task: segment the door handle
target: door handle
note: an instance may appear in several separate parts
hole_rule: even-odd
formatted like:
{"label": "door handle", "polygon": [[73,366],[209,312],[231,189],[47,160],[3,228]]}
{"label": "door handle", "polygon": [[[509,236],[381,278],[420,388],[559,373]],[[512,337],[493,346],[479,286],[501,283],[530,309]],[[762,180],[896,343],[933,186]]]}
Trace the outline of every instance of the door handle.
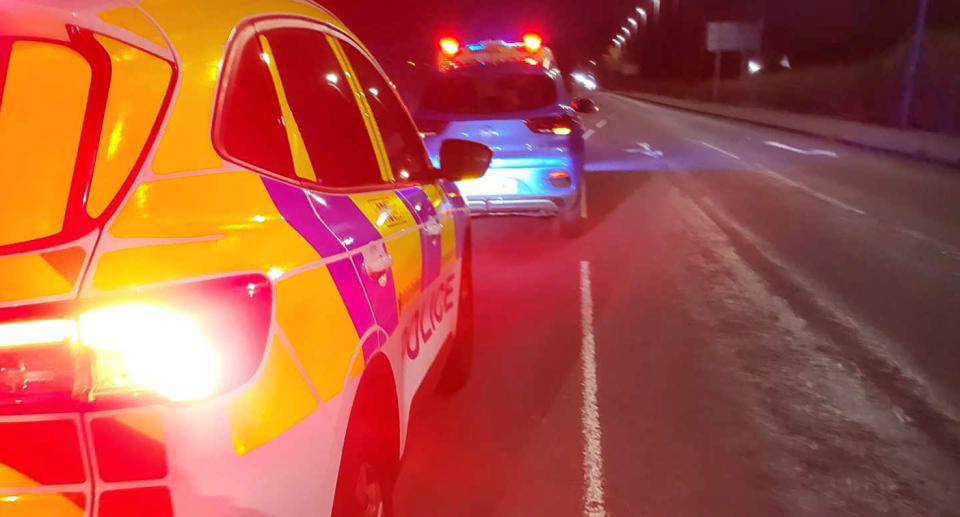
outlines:
{"label": "door handle", "polygon": [[438,221],[436,217],[430,217],[424,224],[424,229],[427,235],[435,237],[441,235],[443,230],[443,225]]}
{"label": "door handle", "polygon": [[362,252],[365,273],[372,279],[377,280],[380,286],[385,286],[387,281],[387,274],[391,269],[393,262],[393,257],[380,245],[375,244],[365,248]]}

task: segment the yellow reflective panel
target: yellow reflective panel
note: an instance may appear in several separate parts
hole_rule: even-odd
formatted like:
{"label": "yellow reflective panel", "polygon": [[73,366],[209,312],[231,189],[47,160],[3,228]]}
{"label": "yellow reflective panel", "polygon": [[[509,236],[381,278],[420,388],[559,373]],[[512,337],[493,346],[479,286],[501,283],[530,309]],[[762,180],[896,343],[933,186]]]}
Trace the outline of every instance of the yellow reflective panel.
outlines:
{"label": "yellow reflective panel", "polygon": [[[59,493],[37,493],[21,494],[0,492],[0,517],[40,516],[61,517],[81,517],[85,514],[82,506],[83,494],[76,494],[77,504],[63,494]],[[39,483],[7,465],[0,463],[0,487],[9,487],[27,488],[39,486]]]}
{"label": "yellow reflective panel", "polygon": [[341,392],[354,354],[358,347],[359,337],[339,292],[328,270],[324,267],[311,270],[280,281],[277,285],[277,320],[294,349],[322,401],[328,401]]}
{"label": "yellow reflective panel", "polygon": [[[0,493],[0,517],[15,517],[32,516],[55,517],[82,517],[86,514],[84,508],[74,502],[64,494],[58,493],[46,493],[12,494]],[[84,496],[78,493],[74,496],[78,501],[82,501]]]}
{"label": "yellow reflective panel", "polygon": [[353,364],[350,370],[350,374],[349,375],[350,379],[355,379],[362,373],[365,368],[365,359],[362,350],[358,350],[353,361]]}
{"label": "yellow reflective panel", "polygon": [[243,455],[275,438],[298,423],[318,408],[318,403],[291,357],[278,338],[274,337],[271,344],[260,375],[250,388],[229,401],[228,415],[235,454]]}
{"label": "yellow reflective panel", "polygon": [[97,158],[87,202],[87,212],[92,217],[97,218],[113,199],[124,182],[133,171],[134,164],[142,152],[150,132],[156,121],[171,78],[172,71],[169,64],[159,58],[107,37],[96,35],[97,39],[110,55],[112,69],[109,91]]}
{"label": "yellow reflective panel", "polygon": [[0,257],[0,302],[6,302],[31,299],[65,294],[70,292],[73,287],[73,279],[67,279],[39,254],[31,254]]}
{"label": "yellow reflective panel", "polygon": [[105,22],[127,30],[153,42],[163,47],[167,46],[166,42],[162,35],[156,27],[150,20],[146,18],[140,10],[134,7],[119,7],[102,11],[98,13],[98,17]]}
{"label": "yellow reflective panel", "polygon": [[261,46],[263,59],[267,62],[268,67],[280,106],[283,123],[287,136],[296,175],[301,178],[313,181],[318,180],[302,135],[287,98],[272,50],[266,37],[259,35],[259,42]]}
{"label": "yellow reflective panel", "polygon": [[401,314],[416,300],[421,290],[422,266],[422,244],[416,221],[401,199],[393,192],[383,193],[359,194],[350,196],[358,207],[384,237],[387,250],[393,259],[392,269],[399,308]]}
{"label": "yellow reflective panel", "polygon": [[152,165],[155,172],[160,174],[222,167],[223,162],[212,146],[210,126],[219,69],[230,34],[242,20],[257,14],[290,13],[304,15],[340,26],[339,22],[324,10],[304,2],[289,0],[144,0],[138,5],[159,24],[171,42],[180,61],[180,79],[179,89]]}
{"label": "yellow reflective panel", "polygon": [[69,192],[74,171],[91,78],[91,67],[81,55],[64,46],[46,43],[21,41],[13,43],[0,108],[0,229],[0,245],[27,241],[54,235],[62,229]]}
{"label": "yellow reflective panel", "polygon": [[253,229],[272,226],[283,221],[259,176],[250,172],[237,171],[190,176],[160,180],[144,183],[137,187],[130,199],[126,201],[109,230],[113,236],[128,238],[163,237],[191,237],[218,236],[232,230]]}
{"label": "yellow reflective panel", "polygon": [[439,221],[443,226],[441,238],[441,247],[442,265],[446,267],[454,263],[456,259],[456,243],[455,220],[453,213],[448,204],[445,204],[444,196],[440,188],[435,185],[427,185],[422,188],[429,200],[439,215]]}
{"label": "yellow reflective panel", "polygon": [[5,487],[17,487],[22,488],[36,486],[40,484],[22,473],[0,462],[0,486]]}
{"label": "yellow reflective panel", "polygon": [[277,211],[259,176],[249,172],[229,172],[154,181],[140,185],[121,209],[109,231],[115,237],[136,239],[165,238],[190,240],[168,244],[152,244],[106,252],[99,258],[93,282],[98,289],[114,289],[221,273],[258,270],[274,278],[293,268],[318,260],[319,256],[313,247],[294,229],[285,222]]}

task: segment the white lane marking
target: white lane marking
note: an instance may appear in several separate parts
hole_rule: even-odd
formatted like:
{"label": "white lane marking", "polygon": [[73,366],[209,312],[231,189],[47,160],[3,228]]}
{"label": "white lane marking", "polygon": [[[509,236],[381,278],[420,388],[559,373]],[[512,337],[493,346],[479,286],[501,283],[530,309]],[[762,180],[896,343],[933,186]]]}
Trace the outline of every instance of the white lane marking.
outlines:
{"label": "white lane marking", "polygon": [[949,257],[954,260],[960,260],[960,249],[952,245],[929,236],[916,230],[900,225],[894,225],[893,230],[929,245],[936,247],[941,255]]}
{"label": "white lane marking", "polygon": [[580,214],[582,219],[587,219],[588,215],[587,200],[587,184],[585,180],[581,183],[581,193]]}
{"label": "white lane marking", "polygon": [[583,378],[583,403],[581,412],[582,428],[585,443],[583,452],[585,491],[584,515],[590,517],[605,517],[602,459],[601,430],[597,398],[597,382],[596,349],[593,322],[593,304],[591,288],[590,265],[589,261],[581,261],[580,267],[581,313],[582,339],[581,357]]}
{"label": "white lane marking", "polygon": [[637,142],[637,148],[627,148],[623,150],[627,153],[634,154],[641,153],[647,156],[655,158],[663,158],[664,154],[663,152],[653,148],[649,143],[645,142]]}
{"label": "white lane marking", "polygon": [[706,142],[700,141],[701,144],[711,149],[734,159],[739,160],[743,159],[739,156],[723,149]]}
{"label": "white lane marking", "polygon": [[589,129],[585,131],[583,136],[584,140],[589,140],[594,134],[595,133],[593,129]]}
{"label": "white lane marking", "polygon": [[[767,242],[739,223],[719,206],[708,198],[701,198],[705,207],[695,205],[695,211],[714,221],[714,226],[724,234],[734,233],[751,244],[766,262],[776,265],[790,280],[791,284],[832,321],[844,326],[855,341],[866,347],[889,367],[913,383],[915,387],[909,389],[917,398],[926,402],[936,411],[953,420],[960,419],[953,405],[945,401],[949,400],[941,389],[929,383],[911,359],[905,357],[901,351],[908,349],[856,315],[850,307],[837,296],[831,286],[822,284],[793,266]],[[739,253],[727,245],[725,252],[721,253],[726,263],[749,274],[756,274],[755,270],[742,260]],[[808,326],[802,319],[798,320],[788,305],[779,313],[781,322],[793,320],[804,328]],[[738,282],[738,290],[749,289],[746,285],[766,282],[761,278],[756,276],[753,282]],[[782,300],[778,298],[767,306],[777,307]],[[723,225],[717,225],[717,221],[722,221]],[[723,227],[729,228],[730,232],[725,231]]]}
{"label": "white lane marking", "polygon": [[595,124],[597,129],[601,129],[607,125],[608,122],[605,118],[604,120],[601,120]]}
{"label": "white lane marking", "polygon": [[839,157],[836,152],[820,149],[814,149],[806,150],[797,148],[778,142],[769,140],[762,142],[766,145],[796,153],[806,155],[812,155],[825,156],[835,158]]}
{"label": "white lane marking", "polygon": [[[867,212],[836,199],[790,179],[760,164],[754,164],[757,170],[792,187],[800,190],[827,203],[862,216],[869,216]],[[913,238],[926,244],[935,247],[940,254],[955,260],[960,260],[960,249],[952,245],[913,229],[900,225],[893,225],[892,229],[897,232]]]}
{"label": "white lane marking", "polygon": [[782,175],[759,164],[756,164],[757,169],[761,172],[786,184],[792,187],[800,190],[827,203],[848,211],[864,216],[868,214],[866,212],[825,194],[806,186],[796,182]]}

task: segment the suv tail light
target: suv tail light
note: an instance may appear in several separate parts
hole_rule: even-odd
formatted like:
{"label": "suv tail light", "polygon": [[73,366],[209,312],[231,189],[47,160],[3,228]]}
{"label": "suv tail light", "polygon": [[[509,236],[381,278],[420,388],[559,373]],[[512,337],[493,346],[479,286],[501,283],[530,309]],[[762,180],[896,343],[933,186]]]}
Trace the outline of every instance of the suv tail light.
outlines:
{"label": "suv tail light", "polygon": [[528,119],[524,121],[531,131],[542,134],[551,134],[561,136],[571,135],[578,122],[572,115],[561,115],[559,116],[547,117]]}
{"label": "suv tail light", "polygon": [[0,313],[0,413],[73,410],[89,405],[123,406],[162,401],[180,402],[198,400],[236,387],[251,377],[260,363],[267,342],[272,310],[272,285],[265,276],[250,275],[143,291],[130,298],[94,302],[68,315],[64,306],[30,307],[29,314],[11,315],[9,310]]}
{"label": "suv tail light", "polygon": [[418,120],[416,124],[421,135],[425,137],[428,136],[433,136],[442,133],[448,126],[451,123],[447,121],[425,120]]}

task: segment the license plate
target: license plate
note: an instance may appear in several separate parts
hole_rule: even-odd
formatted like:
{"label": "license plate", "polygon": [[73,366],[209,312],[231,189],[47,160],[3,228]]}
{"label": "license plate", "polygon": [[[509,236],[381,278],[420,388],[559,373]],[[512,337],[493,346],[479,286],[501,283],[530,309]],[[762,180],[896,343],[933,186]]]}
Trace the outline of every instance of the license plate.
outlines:
{"label": "license plate", "polygon": [[460,182],[459,187],[463,194],[479,196],[486,195],[500,195],[517,194],[519,189],[517,180],[512,178],[479,178],[481,179]]}

